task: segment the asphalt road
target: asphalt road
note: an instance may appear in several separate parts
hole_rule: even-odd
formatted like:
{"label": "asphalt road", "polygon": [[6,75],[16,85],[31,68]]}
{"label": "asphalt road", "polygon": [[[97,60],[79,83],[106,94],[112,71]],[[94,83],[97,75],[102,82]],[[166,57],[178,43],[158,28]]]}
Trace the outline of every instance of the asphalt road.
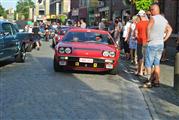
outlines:
{"label": "asphalt road", "polygon": [[32,52],[27,54],[27,61],[24,63],[16,63],[11,60],[7,61],[0,62],[1,65],[0,70],[0,120],[69,120],[82,120],[86,119],[93,120],[152,120],[151,114],[141,91],[138,87],[138,81],[133,79],[124,66],[122,61],[120,61],[120,70],[118,75],[114,75],[72,71],[55,73],[53,69],[53,56],[54,50],[50,47],[50,43],[42,42],[42,47],[40,51],[33,50]]}

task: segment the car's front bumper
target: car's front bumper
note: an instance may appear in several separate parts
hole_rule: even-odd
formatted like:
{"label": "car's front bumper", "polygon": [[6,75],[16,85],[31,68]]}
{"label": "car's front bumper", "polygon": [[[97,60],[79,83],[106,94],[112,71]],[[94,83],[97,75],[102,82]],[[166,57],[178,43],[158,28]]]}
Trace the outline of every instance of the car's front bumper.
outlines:
{"label": "car's front bumper", "polygon": [[113,69],[114,69],[117,64],[118,60],[106,58],[87,58],[75,57],[60,56],[56,57],[56,60],[60,66],[62,66],[67,69],[79,70],[90,71],[107,71]]}

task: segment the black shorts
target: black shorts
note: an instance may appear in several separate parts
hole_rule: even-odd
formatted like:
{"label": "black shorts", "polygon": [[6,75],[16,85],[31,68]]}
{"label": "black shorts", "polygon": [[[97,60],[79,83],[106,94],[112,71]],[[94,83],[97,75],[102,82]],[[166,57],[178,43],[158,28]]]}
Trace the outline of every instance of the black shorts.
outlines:
{"label": "black shorts", "polygon": [[141,44],[137,44],[137,57],[138,61],[142,59],[144,59],[145,56],[146,46],[144,46]]}

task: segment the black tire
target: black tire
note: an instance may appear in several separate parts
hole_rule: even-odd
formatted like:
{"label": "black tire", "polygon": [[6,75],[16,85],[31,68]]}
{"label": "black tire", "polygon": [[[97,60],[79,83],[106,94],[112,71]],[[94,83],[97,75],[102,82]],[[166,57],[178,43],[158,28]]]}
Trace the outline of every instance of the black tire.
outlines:
{"label": "black tire", "polygon": [[18,53],[15,57],[15,61],[17,62],[21,62],[21,63],[25,62],[26,56],[26,54],[25,45],[22,45],[22,46]]}
{"label": "black tire", "polygon": [[59,72],[63,70],[64,69],[60,66],[59,65],[57,61],[56,61],[54,57],[54,63],[53,61],[54,65],[53,63],[54,66],[54,70],[55,72]]}
{"label": "black tire", "polygon": [[52,40],[52,48],[55,48],[55,43],[53,39]]}
{"label": "black tire", "polygon": [[27,46],[26,51],[27,52],[31,52],[33,47],[33,45],[31,43]]}
{"label": "black tire", "polygon": [[119,63],[117,63],[116,67],[114,69],[110,70],[110,74],[113,75],[115,75],[119,73],[119,68],[118,67]]}

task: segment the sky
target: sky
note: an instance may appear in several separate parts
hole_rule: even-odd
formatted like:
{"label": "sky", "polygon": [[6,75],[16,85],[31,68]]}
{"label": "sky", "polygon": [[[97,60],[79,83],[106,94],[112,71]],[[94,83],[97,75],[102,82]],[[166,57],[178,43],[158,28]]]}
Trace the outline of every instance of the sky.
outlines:
{"label": "sky", "polygon": [[[4,9],[5,7],[5,9],[14,8],[15,10],[16,6],[17,1],[20,1],[18,0],[0,0],[0,2]],[[34,0],[33,0],[31,1],[36,1]]]}
{"label": "sky", "polygon": [[3,7],[4,8],[6,9],[13,8],[15,9],[16,8],[16,4],[18,0],[0,0],[1,4]]}

